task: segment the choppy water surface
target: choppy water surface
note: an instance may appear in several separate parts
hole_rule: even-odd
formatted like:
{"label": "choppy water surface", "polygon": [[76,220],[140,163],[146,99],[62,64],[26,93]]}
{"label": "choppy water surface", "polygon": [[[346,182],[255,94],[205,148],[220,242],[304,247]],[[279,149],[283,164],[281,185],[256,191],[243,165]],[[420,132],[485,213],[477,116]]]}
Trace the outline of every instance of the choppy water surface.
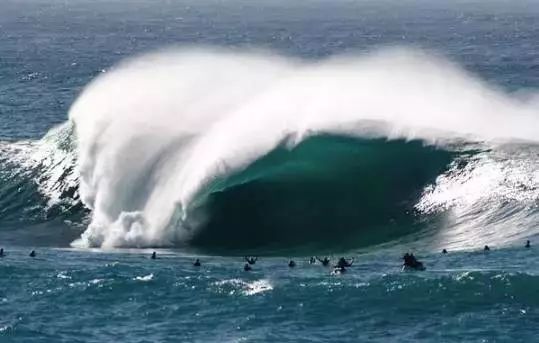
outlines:
{"label": "choppy water surface", "polygon": [[202,257],[202,268],[191,267],[193,258],[170,251],[159,251],[157,260],[149,260],[149,253],[94,253],[48,249],[38,251],[38,256],[32,260],[24,250],[11,251],[0,263],[3,287],[0,292],[3,315],[0,321],[3,341],[100,341],[114,337],[122,341],[303,341],[417,341],[503,341],[507,340],[532,341],[537,333],[535,324],[539,318],[539,298],[536,290],[539,285],[536,249],[519,248],[498,251],[422,255],[429,271],[422,273],[400,273],[399,256],[394,252],[374,253],[360,256],[347,274],[336,276],[320,265],[309,265],[305,258],[297,258],[298,266],[294,269],[287,268],[287,259],[279,257],[260,258],[251,272],[243,272],[241,258],[223,257]]}
{"label": "choppy water surface", "polygon": [[[316,1],[285,3],[158,1],[6,1],[0,3],[0,243],[7,255],[0,259],[0,341],[11,342],[170,342],[381,341],[477,342],[534,341],[539,333],[539,276],[537,248],[539,233],[539,69],[539,6],[533,1],[460,1],[449,4],[423,1]],[[354,256],[357,262],[345,275],[330,275],[331,269],[307,263],[309,255]],[[411,250],[428,266],[425,272],[402,272],[400,257]],[[252,272],[243,272],[242,254],[260,255]],[[191,266],[195,257],[203,260],[200,269]],[[293,270],[286,266],[291,257],[299,264]],[[487,254],[481,250],[486,243],[493,249]],[[526,239],[533,241],[530,249],[523,248]],[[155,248],[159,259],[148,259]],[[35,248],[37,257],[27,256]]]}

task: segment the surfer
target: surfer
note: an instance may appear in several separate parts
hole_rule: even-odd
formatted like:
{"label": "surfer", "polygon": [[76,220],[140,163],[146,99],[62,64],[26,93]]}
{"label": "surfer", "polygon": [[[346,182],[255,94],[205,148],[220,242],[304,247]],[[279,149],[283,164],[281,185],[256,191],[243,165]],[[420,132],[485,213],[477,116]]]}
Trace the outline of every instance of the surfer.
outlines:
{"label": "surfer", "polygon": [[443,249],[442,252],[442,254],[446,254],[449,252],[445,249]]}
{"label": "surfer", "polygon": [[249,263],[246,263],[244,266],[244,271],[251,271],[252,269],[252,268]]}
{"label": "surfer", "polygon": [[0,248],[0,257],[4,257],[4,249],[2,248]]}
{"label": "surfer", "polygon": [[35,257],[36,255],[36,254],[35,250],[32,250],[29,255],[31,257]]}
{"label": "surfer", "polygon": [[250,265],[254,265],[256,263],[257,259],[257,257],[252,257],[254,256],[249,257],[245,256],[244,258],[246,262]]}
{"label": "surfer", "polygon": [[486,251],[490,251],[490,249],[488,245],[485,245],[483,250]]}
{"label": "surfer", "polygon": [[403,255],[404,265],[409,266],[414,266],[417,261],[414,255],[409,253],[405,253],[404,257]]}
{"label": "surfer", "polygon": [[530,248],[531,246],[530,240],[527,240],[525,247],[526,248]]}
{"label": "surfer", "polygon": [[314,264],[316,263],[316,259],[313,255],[313,257],[310,257],[309,262],[309,264]]}
{"label": "surfer", "polygon": [[156,259],[157,257],[156,256],[156,252],[154,251],[151,256],[151,259]]}
{"label": "surfer", "polygon": [[412,269],[419,270],[424,270],[425,268],[422,262],[418,261],[415,256],[411,253],[406,253],[403,257],[404,262],[403,265],[403,270],[410,268]]}
{"label": "surfer", "polygon": [[288,267],[292,268],[296,266],[296,264],[294,260],[290,260],[288,264]]}
{"label": "surfer", "polygon": [[325,258],[321,259],[318,257],[315,258],[324,266],[328,266],[330,262],[330,259],[327,257],[323,257]]}
{"label": "surfer", "polygon": [[202,266],[201,265],[201,263],[199,259],[197,258],[193,264],[193,266],[198,267]]}
{"label": "surfer", "polygon": [[334,267],[336,268],[343,269],[346,267],[351,267],[354,261],[353,257],[350,261],[348,261],[343,257],[341,257],[338,261],[336,266]]}

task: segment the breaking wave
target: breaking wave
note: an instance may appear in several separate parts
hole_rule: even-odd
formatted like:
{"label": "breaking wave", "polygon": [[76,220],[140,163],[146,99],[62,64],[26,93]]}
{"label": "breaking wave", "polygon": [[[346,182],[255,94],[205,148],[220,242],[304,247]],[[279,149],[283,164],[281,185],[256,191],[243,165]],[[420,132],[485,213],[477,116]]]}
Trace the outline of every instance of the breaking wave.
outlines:
{"label": "breaking wave", "polygon": [[[443,243],[454,248],[467,248],[495,238],[500,241],[536,234],[539,169],[538,147],[539,115],[533,99],[517,99],[492,88],[448,61],[418,51],[395,49],[364,56],[344,56],[316,62],[307,62],[268,54],[207,50],[164,51],[130,60],[97,78],[82,93],[70,110],[69,122],[51,132],[41,142],[3,143],[2,177],[5,185],[1,191],[5,202],[0,205],[0,221],[10,220],[33,207],[54,217],[82,224],[85,230],[73,245],[83,247],[136,247],[190,244],[215,248],[249,248],[269,246],[362,247],[418,236],[434,245]],[[19,187],[34,187],[26,191],[14,191]]]}

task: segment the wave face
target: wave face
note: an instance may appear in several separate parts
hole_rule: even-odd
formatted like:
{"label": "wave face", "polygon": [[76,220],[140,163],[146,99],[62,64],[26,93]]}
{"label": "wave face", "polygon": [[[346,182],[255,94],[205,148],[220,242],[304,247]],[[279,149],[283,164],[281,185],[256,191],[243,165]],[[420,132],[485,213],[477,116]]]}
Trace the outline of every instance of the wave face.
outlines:
{"label": "wave face", "polygon": [[192,239],[193,244],[215,248],[252,248],[260,246],[274,246],[278,248],[284,241],[288,247],[324,249],[338,247],[354,248],[382,243],[419,230],[422,224],[416,215],[414,206],[421,197],[423,189],[445,170],[452,158],[452,153],[432,147],[426,147],[419,141],[408,142],[401,140],[387,141],[383,139],[363,139],[341,136],[320,135],[307,138],[292,148],[282,144],[237,173],[210,182],[193,202],[186,227],[204,227]]}
{"label": "wave face", "polygon": [[[100,76],[85,89],[69,111],[70,122],[54,130],[40,142],[29,143],[31,153],[11,152],[1,169],[16,163],[35,186],[21,201],[39,196],[41,209],[62,208],[51,216],[89,226],[72,245],[82,247],[136,247],[187,244],[217,248],[251,248],[263,246],[367,246],[427,233],[432,244],[450,243],[454,249],[495,236],[501,241],[528,235],[536,231],[538,168],[537,147],[539,116],[534,98],[516,99],[491,88],[446,60],[417,51],[398,49],[386,50],[366,56],[343,56],[313,63],[266,54],[194,49],[178,51],[170,50],[133,59]],[[10,174],[10,187],[16,187],[17,178]],[[14,150],[19,143],[3,145],[4,149]]]}

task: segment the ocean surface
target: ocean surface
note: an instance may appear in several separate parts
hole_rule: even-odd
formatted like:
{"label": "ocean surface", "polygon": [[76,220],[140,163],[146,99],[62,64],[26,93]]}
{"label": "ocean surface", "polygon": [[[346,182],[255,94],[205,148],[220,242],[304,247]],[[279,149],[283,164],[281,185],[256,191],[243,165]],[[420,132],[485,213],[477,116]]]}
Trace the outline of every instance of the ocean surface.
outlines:
{"label": "ocean surface", "polygon": [[[297,1],[3,0],[0,4],[0,249],[0,342],[464,342],[536,342],[539,327],[539,2],[529,0],[505,1],[391,1]],[[355,258],[347,273],[333,274],[333,268],[307,262],[311,256]],[[402,254],[412,252],[426,265],[426,271],[402,271]],[[260,257],[250,272],[243,271],[245,254]],[[203,266],[192,266],[197,257]]]}

